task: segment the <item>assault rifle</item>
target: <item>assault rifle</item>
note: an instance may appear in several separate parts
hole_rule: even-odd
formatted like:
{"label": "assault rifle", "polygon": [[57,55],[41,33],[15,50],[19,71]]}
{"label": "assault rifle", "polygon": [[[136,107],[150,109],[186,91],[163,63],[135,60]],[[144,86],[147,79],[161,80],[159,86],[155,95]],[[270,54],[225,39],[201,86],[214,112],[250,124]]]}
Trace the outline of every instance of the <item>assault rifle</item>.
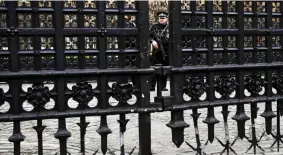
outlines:
{"label": "assault rifle", "polygon": [[160,34],[158,37],[156,33],[153,34],[156,42],[157,42],[158,46],[158,48],[161,52],[162,58],[162,60],[165,60],[165,53],[163,45],[160,37],[161,37],[164,32],[164,30],[165,32],[168,26],[168,23],[166,26]]}
{"label": "assault rifle", "polygon": [[[161,41],[160,37],[158,37],[154,32],[154,36],[156,43],[157,41],[158,47],[157,51],[158,50],[161,51],[162,59],[163,60],[165,60],[165,53],[162,42]],[[154,49],[153,51],[155,51]]]}

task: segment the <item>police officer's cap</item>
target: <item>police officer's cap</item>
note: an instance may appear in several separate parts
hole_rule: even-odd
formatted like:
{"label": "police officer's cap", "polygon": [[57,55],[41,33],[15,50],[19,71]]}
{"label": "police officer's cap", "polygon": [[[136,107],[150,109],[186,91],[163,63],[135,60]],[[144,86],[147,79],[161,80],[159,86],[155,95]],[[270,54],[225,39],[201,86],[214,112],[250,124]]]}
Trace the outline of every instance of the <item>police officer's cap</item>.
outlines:
{"label": "police officer's cap", "polygon": [[166,17],[167,18],[168,17],[168,13],[164,11],[161,11],[157,13],[157,16],[160,17]]}

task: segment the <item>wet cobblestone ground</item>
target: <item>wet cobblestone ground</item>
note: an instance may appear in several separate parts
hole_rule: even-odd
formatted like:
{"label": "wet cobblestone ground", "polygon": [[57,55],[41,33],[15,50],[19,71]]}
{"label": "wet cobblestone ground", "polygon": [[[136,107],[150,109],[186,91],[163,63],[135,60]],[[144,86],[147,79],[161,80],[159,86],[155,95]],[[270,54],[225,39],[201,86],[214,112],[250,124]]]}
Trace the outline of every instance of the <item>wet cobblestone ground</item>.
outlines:
{"label": "wet cobblestone ground", "polygon": [[[164,112],[160,113],[155,113],[151,114],[152,153],[158,155],[192,155],[196,154],[189,146],[183,143],[179,149],[172,143],[171,131],[172,130],[165,125],[170,121],[170,112]],[[42,124],[47,126],[43,133],[43,138],[44,154],[49,155],[59,153],[59,141],[53,137],[56,132],[58,127],[58,121],[56,120],[44,120]],[[26,137],[25,141],[21,143],[22,153],[24,155],[32,155],[37,154],[37,135],[35,131],[32,127],[36,125],[36,121],[21,122],[21,131]],[[126,152],[130,152],[135,146],[136,148],[133,155],[138,155],[139,140],[138,137],[138,114],[129,114],[125,116],[130,120],[127,125],[127,130],[125,134],[125,146]],[[86,120],[90,123],[87,129],[86,136],[86,154],[90,155],[100,148],[100,136],[95,130],[99,128],[100,122],[100,117],[87,117]],[[67,118],[67,129],[73,134],[68,140],[68,151],[73,155],[79,155],[80,147],[80,130],[77,124],[79,122],[79,118]],[[108,125],[112,132],[108,137],[108,148],[117,155],[120,154],[119,149],[120,144],[119,133],[118,115],[108,116]],[[8,141],[8,139],[12,134],[13,128],[12,123],[0,123],[0,155],[13,155],[13,144]],[[273,148],[269,148],[274,141],[273,137],[265,134],[259,144],[265,151],[263,154],[261,150],[257,149],[257,154],[276,155],[283,155],[283,144],[280,145],[281,152],[277,152],[276,144]],[[193,120],[191,116],[191,110],[187,110],[184,112],[185,120],[191,126],[185,129],[185,141],[189,142],[191,145],[196,146],[195,132],[193,125]],[[222,108],[218,106],[215,110],[215,117],[221,122],[215,125],[215,136],[224,142],[225,134],[224,129],[223,118],[221,112]],[[206,117],[207,113],[207,109],[200,109],[199,111],[201,114],[198,122],[201,142],[203,145],[207,140],[207,125],[202,122]],[[235,115],[236,110],[236,106],[229,106],[230,113],[228,119],[229,132],[230,140],[233,141],[237,136],[237,123],[230,118]],[[259,115],[264,111],[265,105],[264,103],[258,103],[259,107],[258,116],[256,120],[256,133],[259,138],[265,130],[265,119]],[[247,153],[245,153],[250,144],[246,139],[242,140],[238,139],[232,148],[240,155],[249,154],[253,154],[253,148]],[[216,140],[204,147],[204,151],[206,154],[217,155],[224,149]],[[247,137],[251,138],[251,123],[249,119],[246,123],[246,133]],[[272,123],[273,127],[273,133],[276,134],[276,118],[274,118]],[[245,105],[246,114],[250,117],[250,105]],[[151,92],[151,99],[155,96],[157,92]],[[273,106],[273,110],[276,114],[276,105],[274,102]],[[162,92],[166,95],[169,95],[169,92]],[[98,155],[102,154],[100,150],[97,154]],[[283,118],[281,118],[281,124],[283,123]],[[283,128],[282,124],[281,129]]]}

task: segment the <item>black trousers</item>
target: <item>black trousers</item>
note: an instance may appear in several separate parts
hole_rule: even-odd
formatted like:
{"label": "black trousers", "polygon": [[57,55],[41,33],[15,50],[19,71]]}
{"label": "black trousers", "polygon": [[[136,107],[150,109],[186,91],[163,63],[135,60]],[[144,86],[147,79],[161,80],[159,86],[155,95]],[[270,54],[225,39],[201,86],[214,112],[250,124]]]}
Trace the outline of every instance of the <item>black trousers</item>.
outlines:
{"label": "black trousers", "polygon": [[[168,56],[168,52],[165,53],[165,60],[162,59],[162,56],[160,52],[152,52],[154,53],[151,58],[151,65],[153,65],[153,66],[158,64],[162,64],[164,66],[168,66],[169,64]],[[162,89],[165,89],[167,85],[167,83],[168,75],[162,75],[160,78],[162,85]],[[155,76],[151,78],[150,82],[151,90],[155,90],[155,86],[157,81],[157,76]],[[167,50],[163,49],[166,51],[169,51]]]}

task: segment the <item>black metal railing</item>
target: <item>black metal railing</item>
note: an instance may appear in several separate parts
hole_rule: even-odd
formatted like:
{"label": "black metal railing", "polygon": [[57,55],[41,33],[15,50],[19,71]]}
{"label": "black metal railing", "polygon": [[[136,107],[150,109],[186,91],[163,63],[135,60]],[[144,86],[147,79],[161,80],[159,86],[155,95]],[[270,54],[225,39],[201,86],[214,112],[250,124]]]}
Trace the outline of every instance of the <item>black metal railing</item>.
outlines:
{"label": "black metal railing", "polygon": [[[181,1],[169,1],[170,25],[170,37],[169,66],[150,66],[149,60],[148,37],[149,30],[148,13],[148,2],[144,1],[133,2],[129,1],[65,1],[5,1],[0,3],[0,82],[0,109],[5,104],[9,105],[8,109],[0,114],[0,122],[13,122],[13,133],[8,140],[14,143],[14,155],[21,155],[21,142],[26,139],[21,130],[22,121],[36,120],[38,125],[34,126],[38,137],[38,154],[43,154],[44,146],[42,135],[46,126],[41,123],[45,119],[58,119],[58,130],[53,136],[59,140],[61,155],[68,154],[67,141],[71,134],[66,127],[66,118],[80,118],[80,152],[85,154],[85,135],[89,122],[85,121],[87,116],[97,116],[101,118],[99,127],[96,131],[101,137],[101,151],[104,155],[108,151],[107,140],[108,134],[112,133],[107,123],[107,115],[119,115],[120,133],[121,142],[120,147],[121,154],[125,154],[123,138],[128,120],[126,116],[130,113],[138,113],[139,137],[139,154],[144,155],[151,155],[151,113],[167,111],[171,111],[171,121],[165,125],[172,129],[172,141],[179,148],[184,142],[184,129],[194,126],[195,132],[196,148],[186,141],[187,145],[198,154],[204,153],[202,148],[216,139],[224,149],[218,151],[236,153],[233,146],[237,139],[247,139],[250,144],[248,151],[253,147],[256,155],[256,148],[265,151],[259,144],[262,137],[257,136],[255,120],[257,120],[258,104],[265,103],[265,109],[261,116],[265,118],[265,133],[272,136],[275,140],[271,147],[276,143],[279,153],[279,145],[282,140],[280,124],[282,112],[283,88],[282,56],[283,2],[268,1]],[[151,95],[149,81],[152,76],[159,76],[167,73],[170,77],[170,95],[166,96],[162,94],[160,77],[157,81],[157,96],[150,102]],[[203,121],[208,127],[207,141],[203,146],[200,141],[199,124],[200,114],[199,109],[207,108],[207,116]],[[214,110],[217,106],[222,108],[225,137],[225,143],[215,136],[215,125],[221,122],[220,118],[216,118]],[[228,121],[237,121],[238,137],[232,142],[229,137]],[[184,110],[192,109],[193,124],[188,124],[184,118]],[[245,121],[251,121],[252,131],[250,139],[245,135]],[[229,120],[229,107],[237,105],[236,114]],[[75,108],[69,106],[69,99],[76,101],[79,105]],[[272,123],[272,118],[277,119],[276,134],[271,130],[275,127]],[[24,101],[33,107],[28,111],[23,106]],[[250,117],[245,110],[244,105],[250,105]],[[53,107],[45,107],[52,99],[55,103]],[[22,89],[24,84],[31,84],[26,90]],[[127,102],[133,97],[137,98],[134,103]],[[112,104],[109,98],[113,98],[118,103]],[[46,84],[54,84],[54,89],[49,88]],[[94,100],[98,100],[95,105],[88,104]],[[272,109],[272,103],[276,104],[277,110]],[[4,88],[5,83],[9,88],[6,92]]]}

